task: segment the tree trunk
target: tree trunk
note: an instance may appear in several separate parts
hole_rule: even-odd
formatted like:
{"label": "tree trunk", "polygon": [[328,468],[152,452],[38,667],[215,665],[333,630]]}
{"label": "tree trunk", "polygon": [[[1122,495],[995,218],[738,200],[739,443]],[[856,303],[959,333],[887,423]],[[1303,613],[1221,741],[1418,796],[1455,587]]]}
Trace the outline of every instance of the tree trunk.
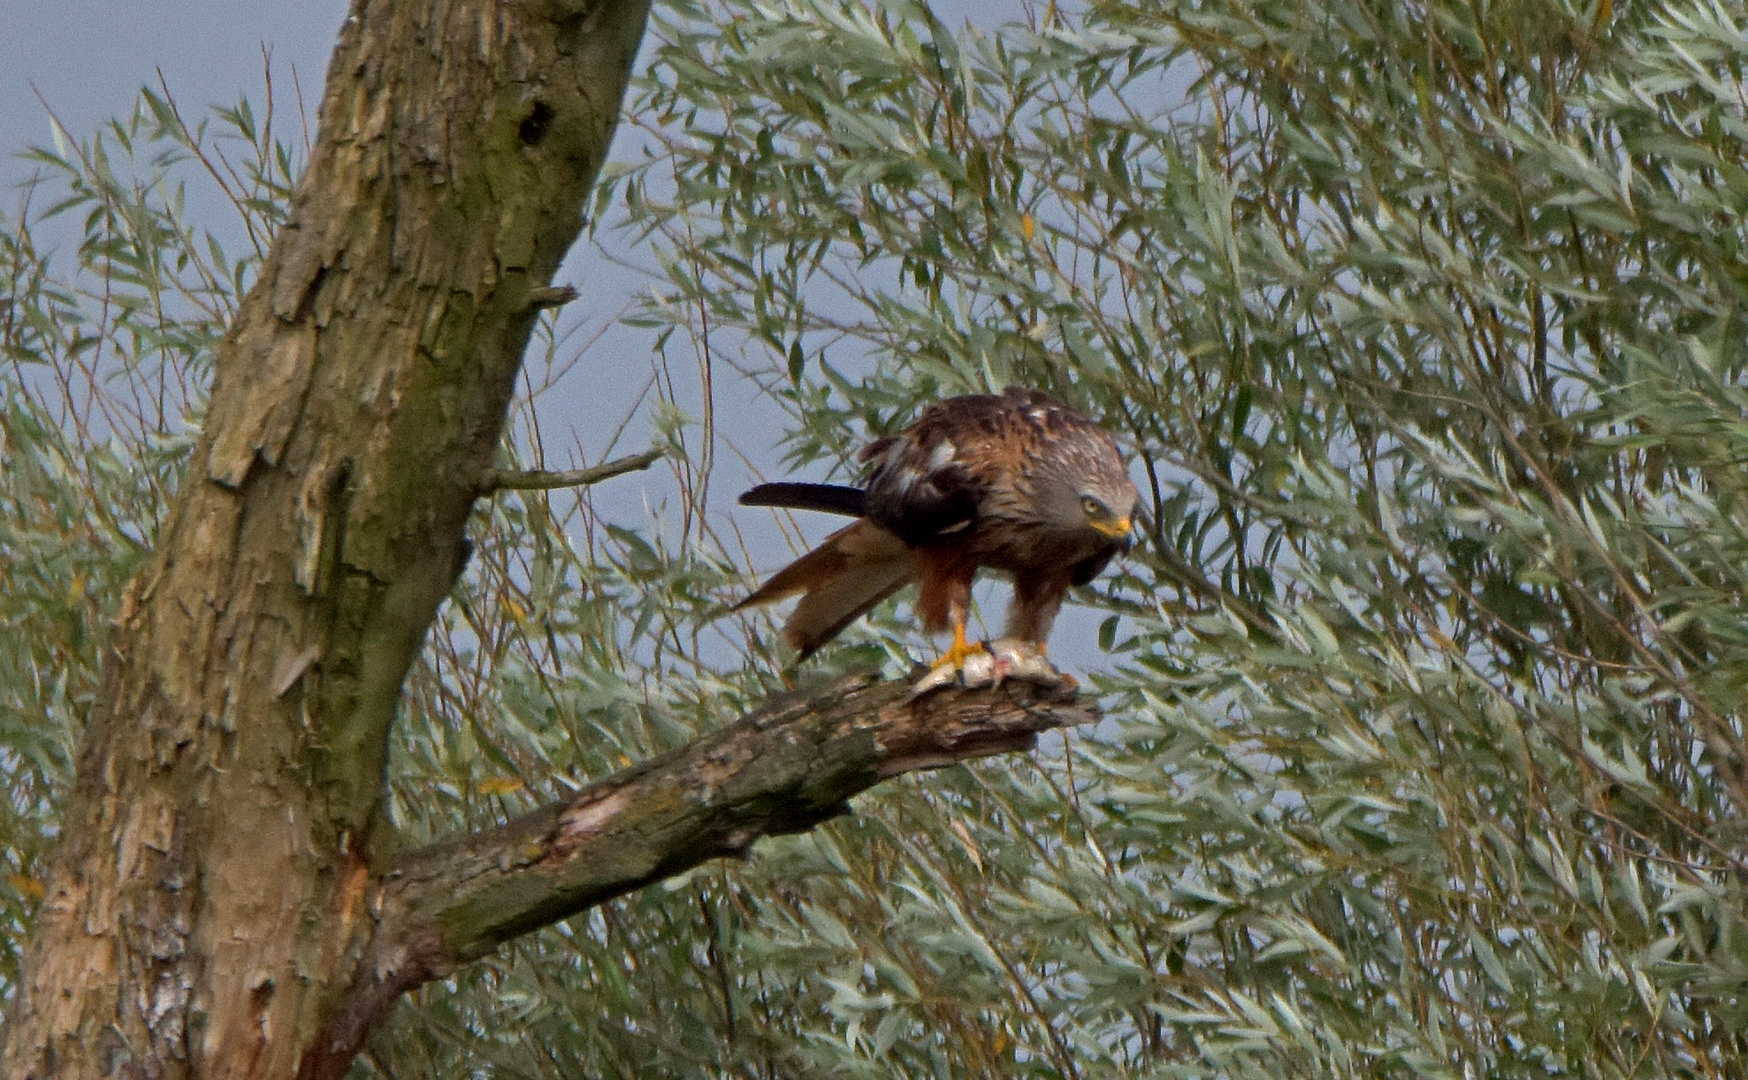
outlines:
{"label": "tree trunk", "polygon": [[381,855],[377,830],[387,736],[406,673],[433,614],[465,562],[464,519],[487,478],[522,353],[539,308],[556,299],[549,280],[579,231],[585,197],[603,160],[647,14],[647,0],[358,0],[341,34],[321,108],[319,138],[293,208],[218,355],[207,425],[152,557],[126,593],[110,645],[105,685],[86,734],[66,825],[0,1055],[5,1076],[288,1077],[352,980],[372,927],[364,902]]}

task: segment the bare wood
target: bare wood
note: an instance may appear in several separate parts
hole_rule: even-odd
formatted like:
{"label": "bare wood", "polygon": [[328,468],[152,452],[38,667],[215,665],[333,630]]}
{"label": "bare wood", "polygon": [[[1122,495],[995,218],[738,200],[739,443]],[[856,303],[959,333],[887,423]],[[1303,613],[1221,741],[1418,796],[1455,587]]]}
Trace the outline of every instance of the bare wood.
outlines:
{"label": "bare wood", "polygon": [[492,830],[414,851],[396,860],[371,889],[376,930],[358,977],[306,1058],[299,1080],[339,1080],[363,1038],[399,994],[494,950],[505,941],[719,856],[741,857],[759,837],[803,831],[848,811],[847,799],[887,777],[997,753],[1030,749],[1038,732],[1096,721],[1097,708],[1063,684],[1010,681],[990,689],[949,688],[910,701],[911,684],[856,677],[818,691],[776,699],[726,728]]}
{"label": "bare wood", "polygon": [[501,490],[544,490],[575,487],[586,487],[623,474],[646,469],[665,455],[658,449],[609,461],[590,468],[562,471],[528,470],[497,470],[488,476],[482,495]]}

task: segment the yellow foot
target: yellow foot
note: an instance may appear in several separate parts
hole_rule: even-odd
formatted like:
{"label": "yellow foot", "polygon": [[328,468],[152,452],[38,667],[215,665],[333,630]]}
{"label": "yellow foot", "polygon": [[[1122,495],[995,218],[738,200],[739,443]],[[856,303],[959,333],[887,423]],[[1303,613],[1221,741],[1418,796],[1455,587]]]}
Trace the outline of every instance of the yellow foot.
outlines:
{"label": "yellow foot", "polygon": [[956,673],[962,671],[973,658],[988,655],[989,650],[983,642],[972,642],[967,640],[963,625],[955,627],[953,643],[940,657],[931,664],[931,674],[935,671],[946,669]]}
{"label": "yellow foot", "polygon": [[989,650],[982,642],[967,641],[963,624],[955,624],[953,643],[930,667],[913,687],[910,697],[915,698],[938,688],[958,682],[973,686],[989,685],[993,683],[994,659]]}

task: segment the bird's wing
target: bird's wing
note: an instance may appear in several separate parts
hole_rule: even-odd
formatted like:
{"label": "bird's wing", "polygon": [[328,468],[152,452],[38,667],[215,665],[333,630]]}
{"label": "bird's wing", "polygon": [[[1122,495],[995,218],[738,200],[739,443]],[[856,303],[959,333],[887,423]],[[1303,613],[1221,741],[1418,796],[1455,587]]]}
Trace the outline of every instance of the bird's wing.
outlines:
{"label": "bird's wing", "polygon": [[910,582],[915,574],[910,550],[897,536],[864,518],[829,536],[821,545],[781,570],[733,610],[774,602],[797,593],[804,594],[784,625],[784,636],[798,652],[798,660],[806,658],[862,614]]}
{"label": "bird's wing", "polygon": [[913,547],[930,543],[963,531],[976,521],[992,481],[1005,465],[1011,406],[1002,396],[970,395],[931,405],[908,429],[870,445],[861,456],[873,464],[866,495],[866,513]]}

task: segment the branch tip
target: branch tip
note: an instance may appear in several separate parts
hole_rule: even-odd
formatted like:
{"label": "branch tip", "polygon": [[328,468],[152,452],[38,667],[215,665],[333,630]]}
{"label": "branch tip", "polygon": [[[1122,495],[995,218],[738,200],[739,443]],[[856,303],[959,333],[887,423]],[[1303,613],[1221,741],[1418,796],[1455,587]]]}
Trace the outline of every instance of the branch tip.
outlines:
{"label": "branch tip", "polygon": [[549,490],[569,487],[582,488],[626,473],[645,470],[665,455],[659,450],[651,450],[583,469],[559,471],[535,470],[496,470],[488,474],[481,486],[480,495],[488,495],[505,490]]}
{"label": "branch tip", "polygon": [[538,287],[530,290],[526,298],[525,303],[530,311],[540,311],[559,307],[574,301],[579,295],[576,289],[568,285]]}

